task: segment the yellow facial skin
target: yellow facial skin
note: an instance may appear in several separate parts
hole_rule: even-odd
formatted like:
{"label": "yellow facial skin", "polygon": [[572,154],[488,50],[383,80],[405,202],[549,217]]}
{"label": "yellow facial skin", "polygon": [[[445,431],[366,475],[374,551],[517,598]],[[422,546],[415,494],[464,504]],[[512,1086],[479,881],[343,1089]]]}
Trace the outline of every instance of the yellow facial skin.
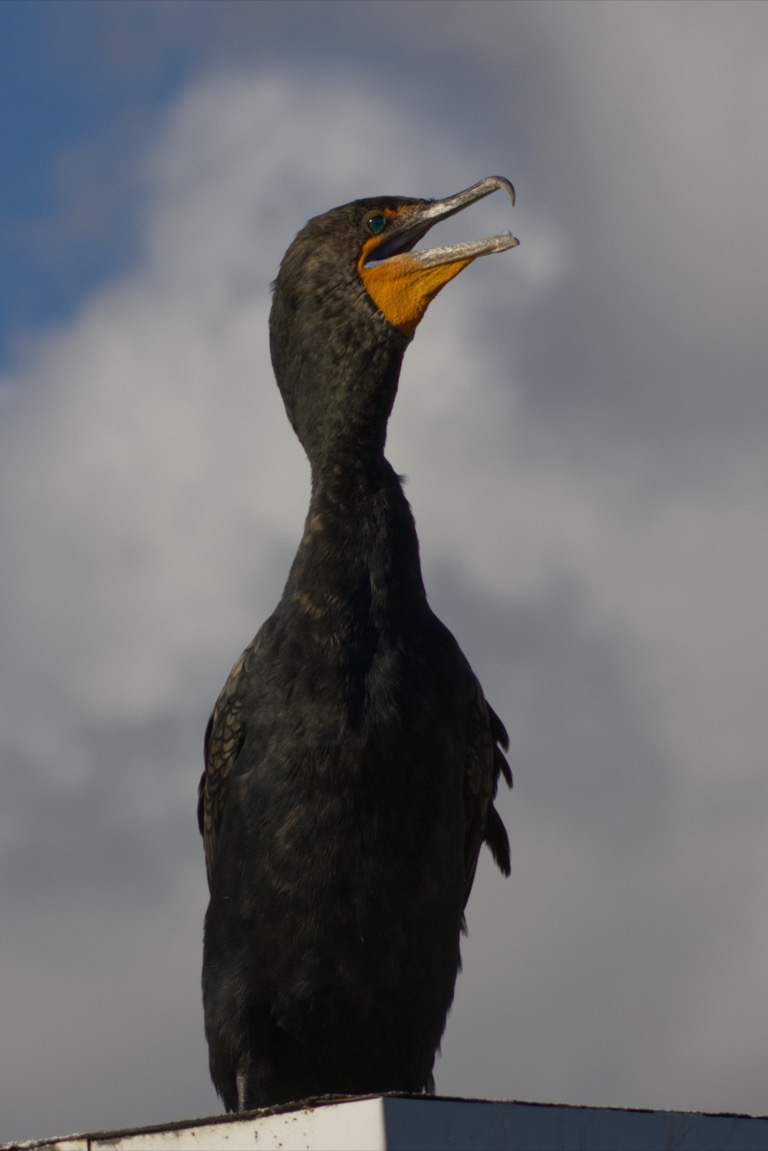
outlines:
{"label": "yellow facial skin", "polygon": [[408,337],[413,335],[429,304],[443,287],[476,257],[460,257],[435,266],[426,266],[410,253],[405,253],[392,257],[378,265],[365,266],[364,261],[369,250],[377,244],[375,237],[364,245],[358,265],[358,270],[370,296],[381,312],[393,326]]}

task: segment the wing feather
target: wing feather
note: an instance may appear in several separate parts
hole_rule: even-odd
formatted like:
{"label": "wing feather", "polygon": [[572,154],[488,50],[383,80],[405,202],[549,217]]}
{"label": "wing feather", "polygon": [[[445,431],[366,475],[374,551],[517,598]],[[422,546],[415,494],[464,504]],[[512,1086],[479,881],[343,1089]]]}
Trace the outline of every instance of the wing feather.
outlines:
{"label": "wing feather", "polygon": [[480,685],[475,676],[471,674],[468,751],[465,778],[465,907],[471,893],[481,847],[484,842],[488,845],[496,863],[504,875],[510,875],[510,850],[507,832],[494,804],[500,776],[512,787],[512,775],[504,753],[509,745],[506,729],[493,708],[486,702]]}
{"label": "wing feather", "polygon": [[205,734],[204,751],[205,768],[198,787],[198,825],[203,838],[208,882],[211,887],[217,838],[224,808],[229,777],[244,743],[246,732],[243,698],[239,687],[246,673],[246,661],[254,645],[241,656],[232,670],[209,719]]}

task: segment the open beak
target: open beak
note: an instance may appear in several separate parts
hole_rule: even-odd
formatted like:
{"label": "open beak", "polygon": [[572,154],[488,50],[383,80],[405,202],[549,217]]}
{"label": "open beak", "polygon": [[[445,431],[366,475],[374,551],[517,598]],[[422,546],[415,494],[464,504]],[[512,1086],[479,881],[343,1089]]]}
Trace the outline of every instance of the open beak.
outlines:
{"label": "open beak", "polygon": [[477,257],[515,248],[519,242],[509,231],[479,240],[413,251],[415,246],[431,227],[499,189],[506,190],[514,206],[515,194],[512,184],[503,177],[491,176],[445,200],[406,202],[389,216],[387,230],[380,236],[373,236],[362,248],[358,269],[370,296],[389,321],[404,334],[411,336],[430,303],[439,290]]}
{"label": "open beak", "polygon": [[[364,263],[378,262],[412,250],[415,245],[435,224],[460,212],[472,204],[500,189],[507,191],[513,207],[515,203],[515,190],[510,181],[500,176],[491,176],[444,200],[405,205],[391,222],[388,231],[379,243],[367,251]],[[412,258],[427,266],[435,266],[455,258],[474,258],[515,247],[520,243],[508,230],[496,236],[449,246],[431,248],[412,253]]]}

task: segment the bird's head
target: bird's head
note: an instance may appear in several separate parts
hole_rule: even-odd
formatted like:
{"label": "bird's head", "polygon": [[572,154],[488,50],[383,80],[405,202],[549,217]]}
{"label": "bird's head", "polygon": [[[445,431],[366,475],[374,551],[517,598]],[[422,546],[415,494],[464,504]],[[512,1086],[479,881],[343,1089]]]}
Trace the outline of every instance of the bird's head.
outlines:
{"label": "bird's head", "polygon": [[379,430],[382,443],[395,394],[402,356],[428,306],[443,286],[478,257],[516,247],[518,240],[508,232],[476,241],[416,250],[416,245],[434,225],[499,189],[507,191],[514,205],[515,192],[509,180],[494,175],[451,197],[440,201],[388,196],[358,200],[311,219],[298,234],[284,256],[275,284],[270,320],[270,345],[274,369],[292,424],[311,457],[313,442],[328,437],[329,429],[358,424]]}

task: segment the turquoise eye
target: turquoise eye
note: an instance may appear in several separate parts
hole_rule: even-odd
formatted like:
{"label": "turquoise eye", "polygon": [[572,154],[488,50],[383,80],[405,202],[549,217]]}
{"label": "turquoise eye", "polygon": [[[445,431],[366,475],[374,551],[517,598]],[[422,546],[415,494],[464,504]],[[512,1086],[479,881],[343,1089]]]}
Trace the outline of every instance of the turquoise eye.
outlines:
{"label": "turquoise eye", "polygon": [[375,215],[368,219],[367,224],[369,231],[374,234],[380,234],[386,226],[387,221],[385,217],[381,215]]}

